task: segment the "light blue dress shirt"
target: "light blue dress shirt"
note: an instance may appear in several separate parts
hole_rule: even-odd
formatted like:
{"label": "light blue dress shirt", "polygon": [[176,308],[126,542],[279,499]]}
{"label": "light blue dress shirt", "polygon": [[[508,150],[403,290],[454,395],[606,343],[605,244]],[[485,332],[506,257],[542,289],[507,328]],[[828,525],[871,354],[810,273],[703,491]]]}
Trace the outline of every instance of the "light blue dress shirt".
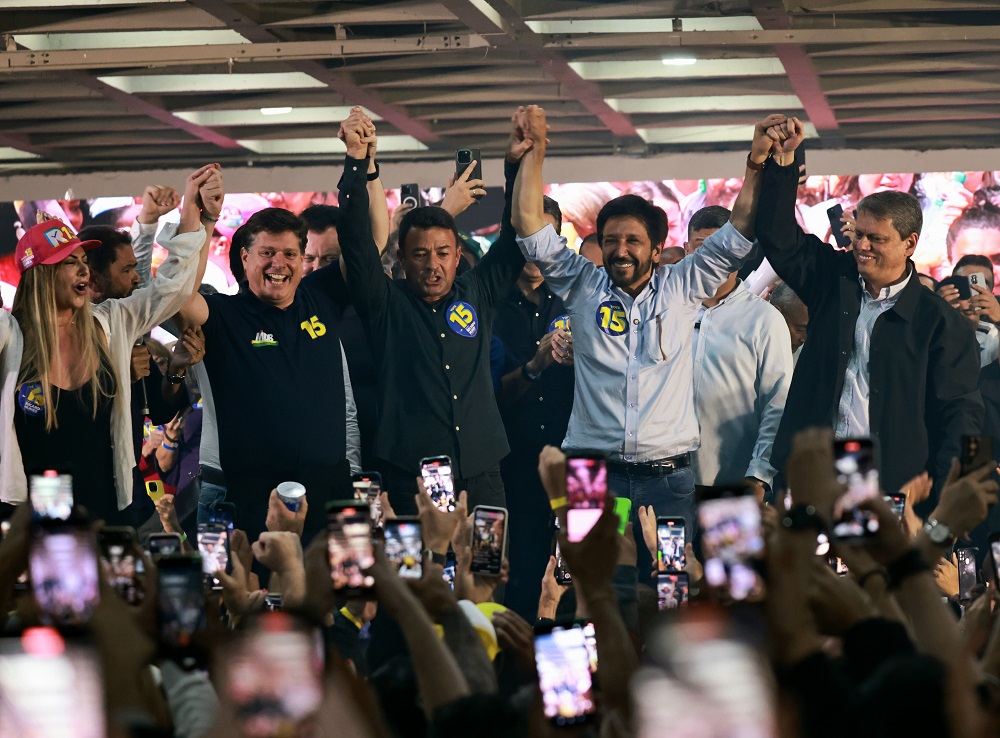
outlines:
{"label": "light blue dress shirt", "polygon": [[679,263],[657,268],[648,284],[635,299],[613,285],[605,270],[565,247],[551,225],[517,242],[528,260],[537,263],[549,287],[564,300],[570,314],[574,346],[576,382],[573,407],[563,448],[603,452],[611,458],[631,462],[650,462],[697,449],[699,444],[699,425],[694,410],[692,340],[693,324],[701,302],[715,294],[718,287],[739,267],[753,245],[729,223],[707,239],[702,247]]}

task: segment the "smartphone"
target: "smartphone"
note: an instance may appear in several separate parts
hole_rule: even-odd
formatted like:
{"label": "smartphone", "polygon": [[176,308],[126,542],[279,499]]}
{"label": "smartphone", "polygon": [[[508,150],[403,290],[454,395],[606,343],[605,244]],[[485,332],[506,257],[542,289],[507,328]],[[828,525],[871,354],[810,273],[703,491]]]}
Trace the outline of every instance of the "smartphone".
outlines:
{"label": "smartphone", "polygon": [[447,456],[438,456],[421,458],[421,474],[426,491],[437,508],[443,512],[451,512],[455,510],[455,495],[451,459]]}
{"label": "smartphone", "polygon": [[217,523],[199,523],[197,527],[197,536],[198,548],[206,581],[213,589],[221,589],[221,584],[214,575],[220,571],[231,573],[230,556],[230,533],[225,525]]}
{"label": "smartphone", "polygon": [[499,577],[501,573],[503,559],[506,549],[508,510],[500,507],[476,506],[473,511],[473,519],[471,537],[472,558],[470,568],[471,573]]}
{"label": "smartphone", "polygon": [[374,553],[371,535],[370,512],[367,507],[353,501],[331,501],[327,506],[328,556],[334,591],[345,597],[373,597],[374,579],[364,572],[374,563]]}
{"label": "smartphone", "polygon": [[559,727],[579,725],[591,720],[595,714],[596,708],[589,654],[583,623],[575,623],[568,625],[553,624],[535,627],[534,643],[536,668],[543,701],[544,714],[552,724]]}
{"label": "smartphone", "polygon": [[993,462],[993,437],[988,435],[962,435],[961,440],[960,462],[961,468],[959,473],[964,476]]}
{"label": "smartphone", "polygon": [[352,475],[352,486],[354,490],[355,497],[369,505],[372,523],[373,527],[383,527],[383,518],[381,501],[382,479],[379,472],[369,471],[363,471]]}
{"label": "smartphone", "polygon": [[658,572],[656,584],[658,606],[659,610],[669,610],[687,607],[689,592],[689,578],[687,572],[680,571]]}
{"label": "smartphone", "polygon": [[244,735],[261,736],[283,736],[298,735],[305,721],[314,715],[321,705],[324,691],[323,679],[324,661],[323,643],[319,629],[285,612],[267,610],[251,620],[221,652],[219,662],[224,694],[234,706],[236,719]]}
{"label": "smartphone", "polygon": [[457,571],[457,561],[454,553],[450,548],[446,553],[446,559],[442,574],[442,579],[449,584],[450,588],[454,590]]}
{"label": "smartphone", "polygon": [[34,528],[29,551],[29,568],[32,590],[40,611],[40,619],[45,625],[70,626],[87,624],[99,600],[98,560],[95,536],[86,524],[67,521],[42,519]]}
{"label": "smartphone", "polygon": [[182,552],[182,543],[180,535],[175,533],[157,533],[149,536],[147,544],[147,548],[151,556],[156,557],[167,555],[178,554]]}
{"label": "smartphone", "polygon": [[106,734],[103,676],[99,654],[93,644],[84,637],[62,633],[51,627],[31,627],[18,634],[0,638],[0,716],[0,736],[30,736],[34,738],[55,738],[65,736],[77,738],[104,738]]}
{"label": "smartphone", "polygon": [[554,518],[555,527],[552,546],[552,554],[555,558],[555,562],[554,577],[557,583],[564,586],[568,586],[572,584],[572,577],[569,569],[566,565],[564,561],[559,543],[559,522],[557,517]]}
{"label": "smartphone", "polygon": [[[456,180],[462,177],[465,171],[474,160],[476,163],[471,173],[468,178],[470,180],[482,180],[482,158],[480,153],[480,149],[459,149],[456,153]],[[485,195],[474,195],[475,199],[480,199]]]}
{"label": "smartphone", "polygon": [[966,276],[968,276],[970,287],[978,286],[986,288],[986,286],[983,282],[983,277],[981,273],[977,272],[974,272]]}
{"label": "smartphone", "polygon": [[100,561],[109,585],[130,605],[138,605],[144,599],[136,578],[137,570],[137,559],[135,551],[135,531],[128,527],[105,527],[98,532],[97,536]]}
{"label": "smartphone", "polygon": [[977,561],[978,549],[973,547],[956,549],[956,555],[958,563],[959,591],[958,597],[960,602],[969,602],[973,597],[973,591],[978,581],[977,570]]}
{"label": "smartphone", "polygon": [[632,507],[632,503],[631,499],[624,497],[614,499],[614,511],[619,519],[618,531],[620,535],[624,535],[629,521]]}
{"label": "smartphone", "polygon": [[849,572],[849,570],[842,558],[834,556],[828,556],[828,563],[833,571],[839,576],[846,576]]}
{"label": "smartphone", "polygon": [[417,516],[411,517],[398,517],[393,520],[386,521],[384,528],[384,543],[386,556],[402,578],[407,579],[419,579],[423,576],[422,567],[423,544],[421,522]]}
{"label": "smartphone", "polygon": [[900,492],[892,495],[885,495],[883,498],[890,506],[899,520],[902,520],[905,511],[906,497],[905,493]]}
{"label": "smartphone", "polygon": [[657,560],[657,567],[659,571],[683,571],[686,565],[685,545],[686,541],[686,529],[684,517],[658,517],[657,522],[657,539],[658,543]]}
{"label": "smartphone", "polygon": [[702,531],[702,549],[704,557],[704,576],[709,585],[719,589],[726,588],[733,599],[742,601],[761,583],[752,562],[763,552],[764,542],[762,531],[760,508],[750,489],[741,485],[701,488],[698,508],[699,521]]}
{"label": "smartphone", "polygon": [[995,586],[1000,587],[1000,532],[994,532],[989,537],[990,551],[994,570]]}
{"label": "smartphone", "polygon": [[206,623],[203,565],[200,556],[178,554],[162,556],[157,563],[159,581],[157,605],[160,627],[161,648],[165,656],[187,669],[204,663],[204,654],[194,641],[195,634],[205,629]]}
{"label": "smartphone", "polygon": [[832,533],[835,540],[846,541],[855,541],[874,536],[879,530],[878,518],[873,512],[857,507],[860,503],[881,495],[878,469],[874,444],[871,439],[844,439],[834,443],[834,463],[838,481],[847,486],[847,491],[834,503]]}
{"label": "smartphone", "polygon": [[851,248],[852,244],[852,239],[846,234],[841,231],[844,225],[842,218],[844,210],[840,203],[828,208],[827,212],[832,232],[838,247],[845,250]]}
{"label": "smartphone", "polygon": [[413,209],[422,206],[422,200],[419,185],[415,183],[410,184],[402,184],[400,190],[400,203],[403,205],[409,204]]}
{"label": "smartphone", "polygon": [[567,516],[567,536],[570,541],[577,542],[582,540],[601,516],[607,499],[607,480],[606,463],[604,457],[593,455],[567,456],[566,462]]}
{"label": "smartphone", "polygon": [[40,475],[30,475],[30,497],[35,519],[44,518],[63,520],[68,520],[71,515],[74,502],[72,482],[72,477],[68,474],[60,474],[53,470],[46,470]]}
{"label": "smartphone", "polygon": [[939,288],[948,285],[954,286],[958,291],[958,298],[961,300],[967,300],[971,299],[973,290],[968,276],[952,276],[942,280],[939,284]]}
{"label": "smartphone", "polygon": [[230,538],[234,528],[234,523],[236,508],[235,503],[219,502],[215,502],[209,509],[207,522],[224,526],[230,535]]}

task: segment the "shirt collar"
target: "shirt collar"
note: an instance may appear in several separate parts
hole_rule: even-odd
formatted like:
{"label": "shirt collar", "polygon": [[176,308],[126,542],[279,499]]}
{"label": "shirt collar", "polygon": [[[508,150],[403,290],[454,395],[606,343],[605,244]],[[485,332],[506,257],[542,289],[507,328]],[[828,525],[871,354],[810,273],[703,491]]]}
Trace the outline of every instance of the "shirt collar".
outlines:
{"label": "shirt collar", "polygon": [[715,305],[710,308],[705,308],[709,310],[713,310],[731,301],[746,292],[746,289],[743,284],[743,280],[737,280],[736,284],[733,290]]}
{"label": "shirt collar", "polygon": [[293,301],[288,307],[283,310],[260,300],[252,291],[247,284],[235,297],[242,300],[250,312],[256,314],[261,314],[269,310],[276,310],[283,313],[291,309],[295,304],[298,298],[301,287],[301,282],[296,292]]}
{"label": "shirt collar", "polygon": [[908,284],[913,275],[913,271],[908,264],[906,276],[900,282],[881,289],[877,297],[871,297],[866,288],[863,277],[859,274],[858,280],[862,290],[869,300],[882,301],[896,298]]}

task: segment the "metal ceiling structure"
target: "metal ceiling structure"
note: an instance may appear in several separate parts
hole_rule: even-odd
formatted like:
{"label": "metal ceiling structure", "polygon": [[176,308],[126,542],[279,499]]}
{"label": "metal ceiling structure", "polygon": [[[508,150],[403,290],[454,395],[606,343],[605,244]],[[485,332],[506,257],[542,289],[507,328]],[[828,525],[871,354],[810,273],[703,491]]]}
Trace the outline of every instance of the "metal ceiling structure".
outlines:
{"label": "metal ceiling structure", "polygon": [[396,0],[243,2],[217,0],[2,0],[0,9],[0,170],[4,175],[187,167],[211,160],[225,164],[302,165],[339,159],[344,149],[335,136],[338,123],[352,104],[362,104],[378,121],[381,157],[387,160],[448,159],[458,147],[480,147],[486,155],[501,151],[512,106],[532,102],[546,107],[556,141],[552,155],[647,154],[745,149],[753,121],[777,110],[808,120],[816,148],[880,149],[1000,148],[1000,1],[988,0]]}

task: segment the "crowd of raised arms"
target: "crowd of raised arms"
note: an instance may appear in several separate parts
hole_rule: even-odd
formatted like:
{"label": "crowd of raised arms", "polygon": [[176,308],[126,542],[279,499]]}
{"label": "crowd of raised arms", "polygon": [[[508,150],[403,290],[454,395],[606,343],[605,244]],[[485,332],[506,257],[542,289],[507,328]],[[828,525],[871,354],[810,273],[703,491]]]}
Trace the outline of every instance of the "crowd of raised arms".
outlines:
{"label": "crowd of raised arms", "polygon": [[[0,311],[0,485],[4,510],[0,563],[0,737],[364,737],[368,738],[574,736],[711,738],[945,736],[972,738],[1000,735],[1000,526],[993,436],[1000,432],[999,309],[990,259],[965,256],[942,284],[918,273],[911,259],[923,226],[920,204],[911,194],[882,190],[851,204],[835,227],[844,249],[803,231],[795,216],[804,125],[777,113],[755,125],[742,186],[731,210],[713,204],[693,213],[679,248],[665,246],[672,225],[661,207],[633,193],[606,201],[579,252],[561,237],[561,206],[543,193],[549,132],[543,108],[528,105],[512,113],[499,234],[480,259],[456,227],[455,217],[487,194],[478,160],[457,173],[440,206],[424,206],[412,195],[391,216],[379,175],[377,128],[359,107],[339,126],[346,153],[337,206],[259,210],[231,235],[229,261],[240,291],[224,295],[202,283],[226,194],[220,165],[206,164],[183,187],[149,186],[131,232],[91,224],[78,232],[41,212],[16,245],[20,277],[11,312]],[[168,254],[152,273],[154,242]]]}

